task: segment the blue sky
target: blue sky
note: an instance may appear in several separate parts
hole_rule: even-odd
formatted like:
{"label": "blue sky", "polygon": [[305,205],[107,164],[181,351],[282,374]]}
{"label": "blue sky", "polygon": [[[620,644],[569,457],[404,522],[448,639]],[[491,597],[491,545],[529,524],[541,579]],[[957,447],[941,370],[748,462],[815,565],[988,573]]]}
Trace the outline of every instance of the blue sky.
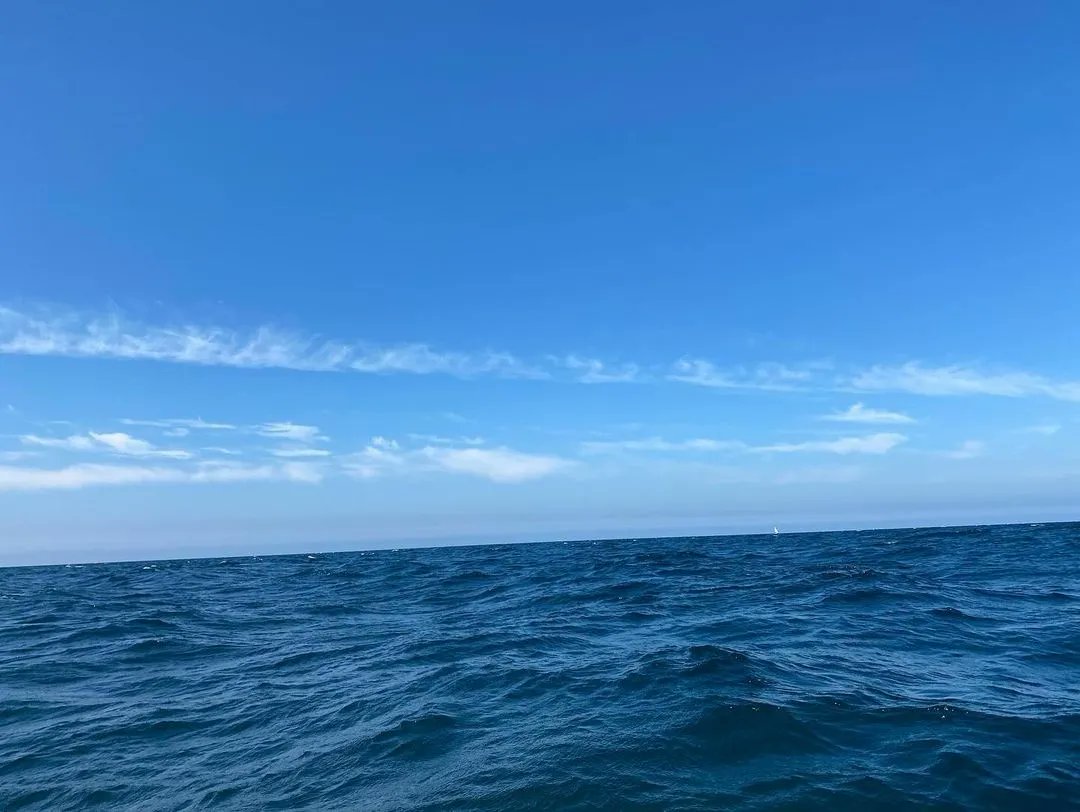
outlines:
{"label": "blue sky", "polygon": [[1080,10],[1072,3],[546,3],[227,3],[214,8],[119,2],[102,6],[20,3],[8,9],[0,42],[0,270],[0,562],[86,560],[485,541],[1075,518],[1080,479],[1080,317],[1080,158]]}

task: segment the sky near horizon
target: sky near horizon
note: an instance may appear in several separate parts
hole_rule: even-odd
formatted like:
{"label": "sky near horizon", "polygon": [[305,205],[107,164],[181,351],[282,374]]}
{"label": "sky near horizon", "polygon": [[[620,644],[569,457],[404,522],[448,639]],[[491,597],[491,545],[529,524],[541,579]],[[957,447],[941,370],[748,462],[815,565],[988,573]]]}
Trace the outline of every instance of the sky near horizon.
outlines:
{"label": "sky near horizon", "polygon": [[0,564],[299,551],[424,543],[660,535],[1078,518],[1080,427],[1080,8],[1071,3],[407,3],[18,4],[6,8],[0,63]]}

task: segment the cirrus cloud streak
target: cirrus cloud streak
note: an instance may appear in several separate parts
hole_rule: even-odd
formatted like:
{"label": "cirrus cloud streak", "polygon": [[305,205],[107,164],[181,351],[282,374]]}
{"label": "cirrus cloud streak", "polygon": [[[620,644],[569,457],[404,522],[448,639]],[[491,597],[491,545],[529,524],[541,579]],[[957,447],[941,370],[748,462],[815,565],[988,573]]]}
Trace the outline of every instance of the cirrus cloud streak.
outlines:
{"label": "cirrus cloud streak", "polygon": [[70,490],[96,486],[166,483],[212,483],[279,480],[314,483],[322,479],[322,471],[312,466],[300,463],[277,465],[204,464],[193,468],[84,463],[56,468],[49,468],[0,465],[0,491]]}

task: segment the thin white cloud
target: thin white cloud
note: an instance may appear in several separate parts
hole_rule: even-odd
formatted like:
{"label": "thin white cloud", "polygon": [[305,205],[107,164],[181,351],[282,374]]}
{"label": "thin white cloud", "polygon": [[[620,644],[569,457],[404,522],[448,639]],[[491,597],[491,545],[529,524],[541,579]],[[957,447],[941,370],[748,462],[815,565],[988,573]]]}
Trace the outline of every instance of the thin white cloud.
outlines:
{"label": "thin white cloud", "polygon": [[738,440],[721,440],[706,438],[672,441],[657,437],[623,440],[582,442],[579,448],[583,455],[640,452],[715,452],[743,451],[753,453],[784,453],[809,452],[840,454],[884,454],[908,439],[905,435],[894,433],[878,433],[871,435],[839,438],[834,440],[754,446]]}
{"label": "thin white cloud", "polygon": [[325,439],[320,433],[318,427],[309,425],[296,424],[289,422],[271,422],[261,424],[252,428],[255,433],[265,437],[290,440],[301,442],[310,442]]}
{"label": "thin white cloud", "polygon": [[454,445],[475,446],[484,445],[486,441],[483,437],[475,436],[464,436],[448,437],[437,435],[411,433],[407,435],[412,441],[438,445]]}
{"label": "thin white cloud", "polygon": [[628,363],[616,365],[610,365],[600,360],[592,358],[585,358],[574,355],[569,355],[563,358],[550,357],[551,361],[576,373],[576,380],[582,383],[628,383],[642,380],[641,368],[636,364]]}
{"label": "thin white cloud", "polygon": [[526,453],[503,447],[495,448],[459,448],[430,445],[413,449],[402,449],[398,442],[382,437],[376,437],[361,451],[342,458],[342,469],[351,476],[367,479],[385,475],[427,471],[439,471],[477,476],[501,483],[516,483],[548,476],[572,466],[573,461],[550,455]]}
{"label": "thin white cloud", "polygon": [[152,482],[175,481],[176,472],[172,469],[114,465],[88,464],[79,464],[57,469],[53,469],[7,466],[0,466],[0,491],[75,489],[93,485],[115,485]]}
{"label": "thin white cloud", "polygon": [[1006,397],[1043,396],[1080,403],[1080,381],[1053,381],[1043,376],[1027,372],[986,373],[970,367],[958,366],[928,367],[916,362],[909,362],[898,366],[875,366],[856,375],[849,383],[854,389],[866,391],[893,391],[932,396],[988,395]]}
{"label": "thin white cloud", "polygon": [[20,442],[27,445],[66,450],[71,451],[93,451],[96,447],[94,441],[88,436],[77,435],[61,438],[43,437],[31,434],[20,436]]}
{"label": "thin white cloud", "polygon": [[105,433],[89,432],[89,436],[97,443],[118,454],[130,456],[145,457],[158,457],[176,459],[186,459],[191,457],[190,452],[176,449],[161,449],[146,441],[121,432]]}
{"label": "thin white cloud", "polygon": [[168,458],[173,459],[187,459],[192,456],[190,452],[178,449],[161,449],[148,442],[122,432],[108,433],[90,432],[86,435],[73,435],[61,438],[42,437],[37,435],[23,435],[19,440],[26,445],[58,449],[77,452],[101,452],[106,451],[127,456]]}
{"label": "thin white cloud", "polygon": [[829,421],[868,424],[909,424],[917,422],[911,416],[902,413],[865,407],[862,401],[854,404],[846,410],[825,415],[820,419]]}
{"label": "thin white cloud", "polygon": [[572,465],[570,461],[554,456],[524,453],[505,448],[482,449],[478,448],[459,449],[440,447],[426,447],[419,452],[437,467],[450,472],[474,475],[499,483],[516,483],[548,476]]}
{"label": "thin white cloud", "polygon": [[0,491],[72,490],[87,487],[163,483],[218,483],[269,480],[308,482],[318,482],[322,475],[320,471],[308,465],[296,463],[275,466],[211,465],[188,468],[83,463],[59,468],[44,468],[0,465]]}
{"label": "thin white cloud", "polygon": [[658,437],[651,438],[607,441],[589,441],[581,443],[580,449],[583,454],[600,454],[630,452],[712,452],[744,449],[746,445],[740,441],[719,440],[708,438],[698,438],[676,441],[671,441]]}
{"label": "thin white cloud", "polygon": [[749,369],[742,366],[724,370],[708,360],[685,358],[677,361],[667,379],[674,381],[712,388],[731,389],[751,389],[783,391],[805,388],[813,380],[813,370],[798,368],[776,363],[765,363]]}
{"label": "thin white cloud", "polygon": [[[121,418],[119,422],[125,425],[155,427],[163,429],[162,435],[170,437],[186,437],[193,431],[232,431],[300,444],[325,441],[329,439],[321,433],[319,427],[285,421],[268,422],[252,425],[239,425],[231,423],[206,421],[200,418],[135,419],[130,418]],[[325,456],[330,453],[296,446],[283,446],[271,452],[280,457],[306,457]],[[219,453],[235,454],[239,452],[217,447]]]}
{"label": "thin white cloud", "polygon": [[342,469],[348,474],[355,477],[369,479],[387,474],[406,470],[409,464],[408,455],[400,453],[398,442],[377,436],[362,450],[353,454],[343,456],[341,461]]}
{"label": "thin white cloud", "polygon": [[360,372],[379,373],[447,374],[465,378],[483,375],[524,378],[546,378],[548,374],[527,364],[508,353],[488,351],[474,354],[436,351],[423,344],[409,344],[390,348],[352,348],[352,356],[344,368]]}
{"label": "thin white cloud", "polygon": [[941,453],[941,456],[951,459],[971,459],[977,457],[982,456],[985,451],[985,443],[977,440],[967,440],[962,443],[955,449]]}
{"label": "thin white cloud", "polygon": [[229,423],[209,422],[199,418],[138,419],[122,418],[118,422],[128,425],[168,428],[180,428],[190,430],[235,430],[237,426]]}
{"label": "thin white cloud", "polygon": [[740,385],[731,374],[722,371],[710,362],[698,359],[680,359],[675,365],[672,373],[669,378],[675,381],[709,387],[720,388],[736,388]]}
{"label": "thin white cloud", "polygon": [[1016,430],[1020,433],[1029,434],[1035,434],[1045,436],[1051,436],[1057,434],[1062,428],[1060,424],[1050,423],[1045,424],[1039,424],[1023,427]]}
{"label": "thin white cloud", "polygon": [[306,371],[352,371],[374,373],[450,374],[458,376],[545,377],[546,373],[533,368],[508,353],[486,351],[477,353],[439,352],[419,343],[380,347],[322,339],[264,326],[247,331],[188,324],[156,326],[129,320],[117,312],[105,315],[84,313],[57,307],[41,307],[31,310],[0,306],[0,354],[143,360],[187,364],[249,368],[279,368]]}
{"label": "thin white cloud", "polygon": [[884,454],[908,440],[905,435],[896,433],[878,433],[871,435],[841,438],[827,441],[815,441],[757,446],[750,449],[755,452],[764,453],[801,453],[805,452],[828,453],[843,455],[856,454]]}
{"label": "thin white cloud", "polygon": [[291,448],[285,447],[270,450],[271,455],[281,458],[313,458],[330,456],[331,452],[324,449],[305,447]]}
{"label": "thin white cloud", "polygon": [[324,477],[324,468],[316,464],[299,462],[291,462],[282,464],[275,469],[281,477],[289,481],[316,484],[322,481]]}

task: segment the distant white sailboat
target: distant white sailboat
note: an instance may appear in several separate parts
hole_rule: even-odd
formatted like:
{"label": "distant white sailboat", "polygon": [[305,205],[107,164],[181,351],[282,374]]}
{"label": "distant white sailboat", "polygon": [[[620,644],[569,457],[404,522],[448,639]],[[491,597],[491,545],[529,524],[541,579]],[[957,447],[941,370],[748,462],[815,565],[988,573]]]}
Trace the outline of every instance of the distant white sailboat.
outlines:
{"label": "distant white sailboat", "polygon": [[774,525],[773,530],[773,535],[775,536],[780,534],[779,528]]}

